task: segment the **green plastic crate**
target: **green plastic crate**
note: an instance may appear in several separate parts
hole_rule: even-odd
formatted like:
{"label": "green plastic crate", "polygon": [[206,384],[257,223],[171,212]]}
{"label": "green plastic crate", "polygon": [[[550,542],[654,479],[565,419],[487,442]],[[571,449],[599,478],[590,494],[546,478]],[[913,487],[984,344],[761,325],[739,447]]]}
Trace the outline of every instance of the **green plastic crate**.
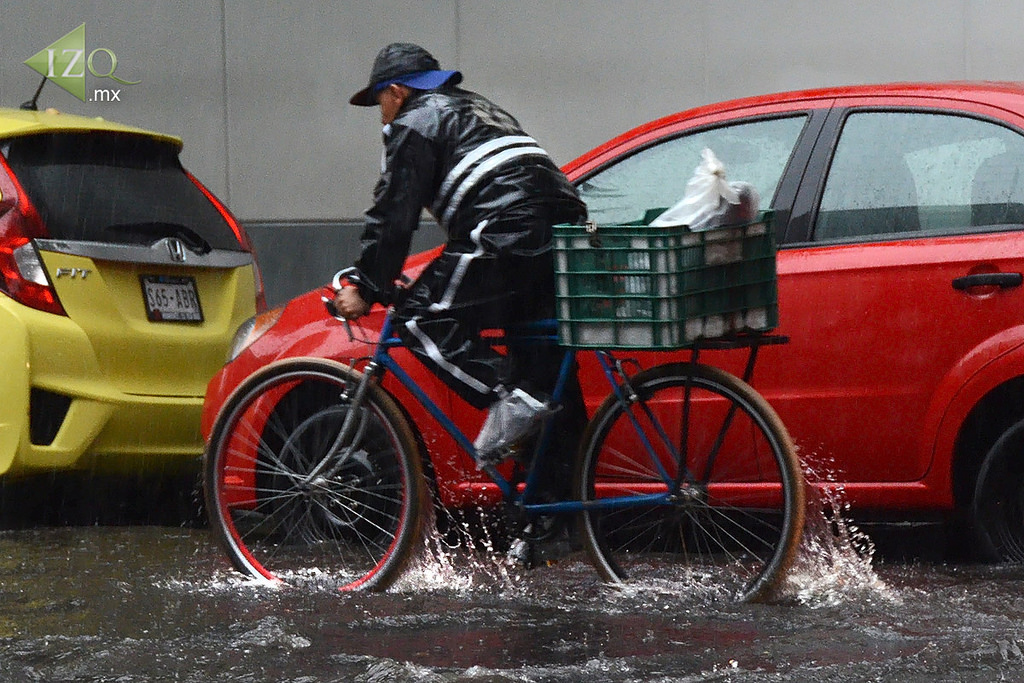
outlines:
{"label": "green plastic crate", "polygon": [[755,222],[694,233],[685,227],[655,228],[643,224],[599,226],[559,225],[554,227],[557,314],[561,344],[571,347],[669,349],[683,347],[699,339],[715,338],[738,332],[767,331],[778,325],[774,238],[770,212],[765,212]]}

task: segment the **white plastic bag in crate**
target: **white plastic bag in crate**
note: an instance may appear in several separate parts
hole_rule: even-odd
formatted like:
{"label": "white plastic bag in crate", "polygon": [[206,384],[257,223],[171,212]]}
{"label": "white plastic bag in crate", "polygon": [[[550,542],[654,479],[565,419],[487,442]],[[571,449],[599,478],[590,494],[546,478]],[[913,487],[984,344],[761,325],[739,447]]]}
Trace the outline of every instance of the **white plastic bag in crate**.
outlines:
{"label": "white plastic bag in crate", "polygon": [[755,218],[759,209],[760,199],[756,189],[747,182],[727,182],[724,164],[706,147],[701,153],[701,160],[688,182],[682,199],[650,223],[651,227],[662,227],[688,225],[692,231],[702,231],[725,225],[733,225],[750,222]]}

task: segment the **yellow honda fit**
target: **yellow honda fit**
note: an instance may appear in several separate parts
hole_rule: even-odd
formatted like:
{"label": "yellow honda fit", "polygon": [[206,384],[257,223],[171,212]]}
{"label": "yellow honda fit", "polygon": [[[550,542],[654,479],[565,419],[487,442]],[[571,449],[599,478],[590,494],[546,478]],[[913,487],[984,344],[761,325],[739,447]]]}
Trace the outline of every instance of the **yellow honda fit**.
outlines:
{"label": "yellow honda fit", "polygon": [[201,455],[200,416],[207,381],[224,363],[235,329],[264,305],[261,278],[246,234],[221,203],[179,164],[180,139],[104,121],[52,112],[0,109],[0,474],[25,474],[52,469],[142,472],[185,470]]}

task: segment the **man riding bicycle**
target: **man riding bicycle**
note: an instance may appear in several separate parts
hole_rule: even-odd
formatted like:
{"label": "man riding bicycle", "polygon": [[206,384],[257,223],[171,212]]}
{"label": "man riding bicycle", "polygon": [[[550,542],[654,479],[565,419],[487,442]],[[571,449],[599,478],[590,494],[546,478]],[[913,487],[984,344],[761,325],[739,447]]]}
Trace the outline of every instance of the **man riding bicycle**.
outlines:
{"label": "man riding bicycle", "polygon": [[[392,43],[381,50],[374,61],[368,85],[349,99],[354,106],[380,106],[384,143],[381,173],[374,192],[374,204],[367,212],[356,272],[334,298],[336,307],[345,318],[354,319],[366,314],[373,303],[396,303],[395,326],[404,343],[458,395],[478,409],[488,408],[488,416],[474,444],[482,463],[498,462],[548,413],[548,404],[532,378],[550,375],[550,359],[511,360],[480,340],[481,329],[504,328],[522,321],[554,316],[554,286],[551,247],[552,225],[585,221],[587,209],[564,174],[510,114],[480,95],[457,87],[463,77],[459,71],[443,70],[433,56],[418,44]],[[428,209],[448,235],[443,251],[399,297],[395,286],[423,208]]]}

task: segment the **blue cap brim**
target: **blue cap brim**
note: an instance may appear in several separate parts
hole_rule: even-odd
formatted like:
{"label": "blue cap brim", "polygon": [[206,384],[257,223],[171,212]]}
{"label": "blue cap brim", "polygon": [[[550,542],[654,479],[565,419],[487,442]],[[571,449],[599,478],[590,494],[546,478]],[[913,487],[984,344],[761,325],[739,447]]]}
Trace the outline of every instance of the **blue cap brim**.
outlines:
{"label": "blue cap brim", "polygon": [[458,75],[457,83],[461,81],[462,77],[461,72],[454,70],[434,70],[408,74],[397,78],[392,81],[418,90],[431,90],[439,87],[450,81],[454,76]]}
{"label": "blue cap brim", "polygon": [[352,96],[349,103],[359,106],[374,106],[376,102],[376,94],[390,84],[397,83],[419,90],[433,90],[449,82],[453,85],[460,83],[463,77],[460,71],[454,70],[432,70],[408,74],[377,83],[362,90]]}

